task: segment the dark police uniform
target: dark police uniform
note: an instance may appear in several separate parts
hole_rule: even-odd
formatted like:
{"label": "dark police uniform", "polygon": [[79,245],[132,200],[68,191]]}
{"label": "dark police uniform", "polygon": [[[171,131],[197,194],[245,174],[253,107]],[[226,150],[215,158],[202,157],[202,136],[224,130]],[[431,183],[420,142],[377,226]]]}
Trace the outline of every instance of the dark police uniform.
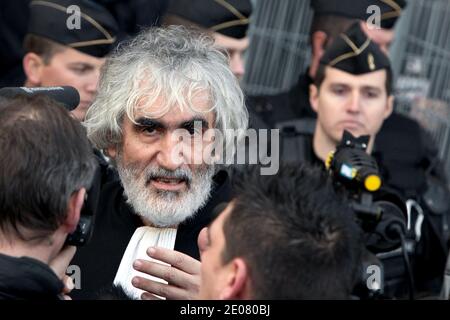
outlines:
{"label": "dark police uniform", "polygon": [[311,118],[315,119],[316,115],[311,106],[309,100],[309,87],[313,82],[313,81],[306,71],[305,73],[300,76],[298,81],[289,91],[275,95],[248,96],[247,105],[252,116],[265,123],[268,128],[277,128],[280,123],[300,118]]}
{"label": "dark police uniform", "polygon": [[93,0],[99,3],[108,9],[114,17],[117,22],[119,29],[118,36],[119,40],[127,38],[130,36],[134,36],[144,28],[155,26],[159,26],[161,23],[161,18],[166,11],[170,1],[164,0],[144,0],[146,1],[138,0]]}
{"label": "dark police uniform", "polygon": [[[440,168],[436,166],[435,155],[429,147],[430,143],[422,133],[420,126],[415,122],[395,114],[392,121],[385,121],[383,128],[388,132],[399,132],[398,139],[395,135],[395,145],[392,140],[392,135],[380,134],[376,137],[376,143],[372,154],[378,162],[385,186],[405,199],[413,198],[419,206],[419,212],[412,212],[412,224],[419,223],[420,233],[414,235],[415,243],[414,265],[415,279],[418,290],[430,290],[437,294],[439,289],[448,250],[447,243],[448,236],[446,232],[449,212],[448,194]],[[347,38],[354,42],[356,48],[363,48],[365,44],[369,43],[362,52],[357,51],[350,55],[346,54],[352,52],[347,41],[339,37],[321,59],[321,64],[335,68],[354,74],[361,74],[383,69],[390,70],[389,61],[376,45],[370,42],[356,23],[346,32]],[[298,125],[302,120],[286,122],[277,125],[282,128],[281,138],[280,155],[282,162],[297,162],[305,161],[317,163],[317,158],[312,147],[313,131],[310,126]],[[386,267],[386,277],[390,280],[394,275],[403,277],[404,273],[398,271],[400,261]],[[394,296],[404,292],[395,287],[388,290]],[[396,280],[392,279],[394,285]]]}
{"label": "dark police uniform", "polygon": [[[385,120],[375,140],[375,150],[379,155],[383,155],[383,160],[387,181],[400,192],[424,182],[423,174],[417,171],[412,174],[410,168],[418,168],[425,162],[424,158],[433,158],[432,148],[427,149],[420,143],[413,144],[409,143],[410,139],[409,132],[413,137],[426,135],[416,121],[400,114],[394,113]],[[296,85],[287,92],[271,96],[249,96],[247,102],[250,115],[250,124],[257,123],[259,128],[278,128],[282,130],[281,135],[283,144],[288,145],[291,150],[302,150],[302,143],[294,141],[292,127],[304,134],[312,135],[311,124],[315,123],[316,115],[310,104],[309,97],[309,88],[313,81],[306,70],[300,77]],[[390,1],[368,0],[355,1],[349,0],[340,1],[334,0],[313,0],[311,4],[316,16],[331,15],[366,21],[370,15],[366,9],[371,5],[376,5],[380,8],[382,16],[380,22],[382,28],[389,29],[393,27],[406,4],[403,0]],[[283,158],[294,159],[299,152],[293,151],[289,154],[282,154]],[[427,146],[431,145],[430,141],[426,141]],[[414,141],[423,141],[423,137]]]}
{"label": "dark police uniform", "polygon": [[[93,236],[90,242],[84,247],[79,248],[71,264],[79,266],[81,271],[81,289],[74,289],[70,295],[75,299],[94,299],[109,294],[115,276],[126,248],[136,229],[143,226],[142,220],[126,202],[120,181],[116,179],[108,182],[102,187]],[[199,260],[199,251],[197,243],[198,236],[202,228],[208,226],[214,217],[213,210],[220,203],[230,201],[231,191],[228,175],[225,171],[219,171],[214,177],[214,186],[208,203],[196,213],[193,218],[182,223],[178,227],[174,249]]]}
{"label": "dark police uniform", "polygon": [[20,0],[16,1],[1,1],[0,4],[0,87],[22,86],[25,80],[25,75],[22,66],[23,51],[22,44],[24,38],[27,31],[27,24],[29,17],[28,7],[31,0]]}
{"label": "dark police uniform", "polygon": [[223,35],[238,39],[245,37],[249,22],[249,18],[252,9],[251,2],[247,0],[208,1],[202,0],[172,0],[168,8],[167,13],[163,18],[163,25],[178,25],[191,26],[223,34]]}
{"label": "dark police uniform", "polygon": [[[22,86],[26,79],[22,66],[22,60],[24,55],[23,44],[26,34],[33,34],[53,41],[62,45],[71,47],[87,54],[97,57],[105,57],[117,42],[118,26],[116,20],[106,8],[92,0],[44,0],[40,1],[32,0],[20,0],[15,2],[5,1],[1,2],[0,9],[0,87]],[[67,8],[72,5],[80,7],[81,17],[80,29],[69,29],[66,25],[73,13],[67,12]]]}
{"label": "dark police uniform", "polygon": [[[420,289],[426,290],[431,288],[435,292],[439,285],[448,249],[448,222],[450,210],[449,195],[445,174],[431,139],[416,121],[400,114],[394,113],[384,121],[376,137],[372,155],[377,159],[383,178],[384,184],[400,194],[405,199],[414,200],[419,206],[411,206],[423,211],[424,215],[420,242],[416,249],[416,279],[424,285]],[[257,128],[280,128],[280,157],[282,162],[296,162],[315,157],[311,145],[316,115],[309,104],[309,85],[313,82],[306,71],[294,87],[288,92],[273,96],[249,97],[248,102],[250,117],[250,124],[257,124]],[[333,15],[366,21],[370,15],[366,9],[371,5],[377,5],[381,10],[381,27],[389,29],[393,27],[406,4],[403,0],[390,1],[370,0],[353,1],[349,0],[313,0],[311,4],[316,15]],[[412,210],[417,214],[417,210]]]}
{"label": "dark police uniform", "polygon": [[[53,41],[57,43],[77,50],[89,55],[96,57],[103,57],[109,53],[114,47],[117,41],[116,35],[118,31],[117,23],[108,10],[99,4],[92,1],[74,0],[45,0],[43,1],[31,1],[30,6],[30,19],[28,29],[28,34],[39,36]],[[79,26],[72,25],[68,22],[77,23],[77,19],[70,17],[75,17],[76,12],[68,13],[67,9],[73,5],[78,6],[80,10]]]}
{"label": "dark police uniform", "polygon": [[[306,70],[299,78],[298,82],[288,91],[277,95],[267,96],[253,96],[249,97],[248,105],[252,114],[264,122],[271,128],[279,127],[279,122],[289,121],[294,119],[307,117],[316,118],[316,114],[312,109],[309,102],[309,87],[313,81]],[[389,1],[377,0],[312,0],[311,5],[315,16],[337,16],[352,19],[358,19],[367,22],[373,13],[367,10],[369,6],[376,5],[380,10],[381,15],[380,20],[380,28],[389,29],[393,28],[403,9],[406,5],[406,1],[402,0]]]}

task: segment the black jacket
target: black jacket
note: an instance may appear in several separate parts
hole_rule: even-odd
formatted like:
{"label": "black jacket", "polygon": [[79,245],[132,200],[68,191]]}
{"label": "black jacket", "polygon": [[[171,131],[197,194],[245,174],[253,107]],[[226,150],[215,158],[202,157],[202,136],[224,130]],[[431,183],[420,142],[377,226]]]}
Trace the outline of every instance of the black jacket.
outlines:
{"label": "black jacket", "polygon": [[18,258],[0,254],[0,300],[60,300],[59,294],[63,291],[64,286],[62,282],[52,270],[45,264],[35,259],[27,257]]}
{"label": "black jacket", "polygon": [[15,1],[1,1],[0,4],[0,88],[3,87],[22,86],[25,81],[25,75],[22,66],[22,61],[24,53],[22,46],[27,30],[29,18],[29,5],[32,0],[19,0]]}
{"label": "black jacket", "polygon": [[311,106],[309,100],[309,87],[313,82],[306,72],[305,74],[301,75],[297,83],[289,91],[274,95],[264,96],[249,96],[246,101],[250,114],[250,122],[254,121],[252,115],[252,114],[256,115],[256,118],[266,124],[267,128],[276,128],[278,123],[298,118],[316,118],[316,115]]}
{"label": "black jacket", "polygon": [[[124,201],[123,188],[118,180],[107,183],[101,190],[99,209],[96,218],[93,236],[89,243],[84,247],[79,248],[71,264],[79,266],[81,271],[81,289],[74,289],[70,295],[75,299],[96,299],[109,292],[123,255],[130,240],[137,228],[143,226],[141,219],[135,214],[130,206]],[[207,204],[195,214],[194,218],[184,222],[178,228],[174,249],[199,260],[199,251],[197,243],[197,239],[201,229],[209,224],[213,218],[213,210],[217,204],[230,200],[231,190],[228,175],[225,171],[219,171],[214,177],[214,188]]]}

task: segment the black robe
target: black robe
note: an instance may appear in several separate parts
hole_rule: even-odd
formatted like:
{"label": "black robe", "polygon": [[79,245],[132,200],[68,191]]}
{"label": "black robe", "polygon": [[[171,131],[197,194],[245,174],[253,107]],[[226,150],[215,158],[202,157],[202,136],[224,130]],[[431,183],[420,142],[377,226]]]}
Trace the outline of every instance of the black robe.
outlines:
{"label": "black robe", "polygon": [[[105,184],[101,191],[99,209],[96,216],[95,227],[92,238],[86,246],[79,248],[71,264],[79,266],[81,271],[81,289],[74,289],[71,294],[73,299],[94,299],[109,295],[112,284],[123,255],[130,240],[137,228],[143,226],[141,219],[125,201],[122,187],[120,181],[116,180]],[[228,174],[224,171],[219,171],[214,177],[214,186],[209,200],[205,206],[196,213],[194,217],[182,223],[178,228],[174,249],[199,260],[199,251],[197,243],[198,236],[202,228],[210,224],[213,218],[213,210],[217,204],[230,200],[231,190]]]}

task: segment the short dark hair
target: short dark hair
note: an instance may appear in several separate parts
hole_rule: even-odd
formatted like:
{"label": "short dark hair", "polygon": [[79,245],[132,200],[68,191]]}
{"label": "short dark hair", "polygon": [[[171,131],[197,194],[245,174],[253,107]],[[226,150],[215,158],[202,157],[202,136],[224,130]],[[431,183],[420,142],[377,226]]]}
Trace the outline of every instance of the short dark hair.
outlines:
{"label": "short dark hair", "polygon": [[72,118],[67,110],[60,104],[46,97],[40,96],[33,97],[17,96],[11,99],[4,99],[0,100],[0,223],[0,229],[6,237],[15,235],[24,240],[28,240],[21,231],[25,229],[31,231],[34,240],[44,239],[56,230],[66,217],[68,202],[73,193],[84,187],[89,189],[96,166],[95,159],[84,129],[79,122]]}
{"label": "short dark hair", "polygon": [[[317,88],[319,91],[322,84],[325,79],[326,74],[326,65],[320,64],[317,70],[314,80],[314,84]],[[391,68],[385,69],[386,71],[386,75],[385,88],[388,96],[392,95],[393,89],[393,85],[392,87],[393,81],[393,76]]]}
{"label": "short dark hair", "polygon": [[314,15],[311,26],[310,31],[310,39],[312,42],[312,37],[315,32],[319,31],[323,31],[327,35],[327,39],[325,47],[329,47],[334,39],[344,32],[356,21],[358,21],[358,19],[349,18],[336,15]]}
{"label": "short dark hair", "polygon": [[49,64],[53,56],[57,53],[64,51],[66,47],[53,41],[43,37],[32,34],[27,34],[25,37],[23,46],[26,53],[31,52],[36,54],[40,56],[43,60],[45,64]]}
{"label": "short dark hair", "polygon": [[329,177],[323,169],[308,166],[292,167],[282,165],[277,175],[269,176],[261,176],[258,169],[241,174],[235,187],[236,196],[233,201],[234,205],[230,214],[225,221],[223,229],[226,242],[222,257],[225,264],[235,257],[241,257],[248,263],[253,299],[345,299],[349,298],[360,273],[361,263],[361,231],[354,219],[353,211],[335,191]]}

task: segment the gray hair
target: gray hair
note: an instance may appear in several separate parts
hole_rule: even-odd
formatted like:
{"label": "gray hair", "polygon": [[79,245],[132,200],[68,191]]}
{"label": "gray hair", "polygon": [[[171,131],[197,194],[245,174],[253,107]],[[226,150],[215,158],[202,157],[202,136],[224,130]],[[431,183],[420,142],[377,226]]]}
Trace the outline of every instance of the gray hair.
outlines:
{"label": "gray hair", "polygon": [[[162,102],[162,108],[144,115],[155,118],[162,116],[174,106],[187,107],[196,112],[192,99],[197,93],[206,91],[211,102],[211,109],[215,114],[215,128],[223,133],[225,150],[234,150],[234,138],[240,139],[248,125],[248,113],[245,106],[244,97],[238,81],[229,68],[228,57],[215,46],[213,38],[208,35],[180,26],[170,26],[165,28],[151,28],[143,31],[135,38],[118,48],[106,62],[101,76],[97,97],[87,113],[85,123],[89,138],[97,148],[104,149],[122,143],[122,132],[121,127],[125,113],[134,123],[136,110],[140,105],[153,106]],[[232,132],[238,130],[238,135]]]}

